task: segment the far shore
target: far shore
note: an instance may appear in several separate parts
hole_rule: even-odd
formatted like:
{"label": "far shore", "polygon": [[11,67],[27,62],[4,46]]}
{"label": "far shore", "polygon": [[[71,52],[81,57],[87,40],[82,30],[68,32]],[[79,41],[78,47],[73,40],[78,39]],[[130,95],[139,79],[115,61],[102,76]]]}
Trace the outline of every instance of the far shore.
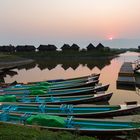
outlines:
{"label": "far shore", "polygon": [[102,60],[106,58],[113,59],[111,58],[117,57],[118,54],[122,53],[122,51],[111,51],[109,52],[29,52],[11,53],[0,53],[0,73],[5,72],[3,71],[9,70],[15,68],[19,66],[28,64],[38,60],[43,62],[44,61],[53,61],[58,62],[58,63],[63,61],[64,62],[68,63],[72,61],[77,62],[79,61],[80,62],[82,61],[87,62],[98,59]]}

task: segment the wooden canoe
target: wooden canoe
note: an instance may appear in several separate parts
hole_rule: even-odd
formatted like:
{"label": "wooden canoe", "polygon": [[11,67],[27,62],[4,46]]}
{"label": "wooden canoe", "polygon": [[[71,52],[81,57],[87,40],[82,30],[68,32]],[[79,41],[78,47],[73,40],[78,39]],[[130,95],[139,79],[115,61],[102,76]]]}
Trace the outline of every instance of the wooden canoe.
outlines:
{"label": "wooden canoe", "polygon": [[63,127],[51,126],[51,127],[46,125],[48,125],[48,120],[44,120],[41,124],[37,121],[35,121],[31,124],[33,125],[28,125],[27,119],[34,116],[35,117],[37,117],[29,113],[16,113],[4,112],[0,112],[0,121],[14,124],[24,125],[32,127],[35,123],[35,126],[42,129],[46,129],[54,131],[67,131],[76,133],[76,132],[83,135],[110,135],[108,136],[115,135],[125,135],[130,132],[132,132],[135,130],[140,130],[140,123],[138,122],[128,121],[124,121],[113,119],[100,120],[98,119],[88,119],[78,118],[74,118],[71,116],[67,118],[60,117],[65,121],[63,122],[65,122]]}
{"label": "wooden canoe", "polygon": [[68,116],[81,117],[85,118],[89,117],[94,118],[101,118],[119,116],[130,115],[134,115],[140,112],[140,106],[139,104],[133,105],[125,105],[127,104],[119,105],[70,105],[66,104],[58,105],[52,105],[44,104],[44,103],[39,105],[37,104],[32,104],[18,103],[14,103],[9,102],[5,103],[0,103],[0,110],[14,112],[18,112],[23,113],[28,112],[32,112],[32,114],[44,113],[49,115],[66,116],[64,117]]}
{"label": "wooden canoe", "polygon": [[[29,88],[31,87],[38,86],[42,87],[40,86],[46,86],[48,89],[48,87],[52,89],[61,89],[71,87],[71,88],[77,84],[84,83],[82,84],[89,83],[97,83],[97,82],[99,78],[100,74],[98,74],[91,76],[87,76],[79,78],[68,79],[60,82],[37,82],[30,84],[32,83],[24,84],[17,84],[13,86],[8,86],[5,88],[2,89],[5,91],[9,91],[20,90],[24,90]],[[76,86],[79,87],[85,87],[82,85],[80,86]]]}
{"label": "wooden canoe", "polygon": [[17,89],[15,86],[13,87],[2,89],[1,91],[3,90],[5,92],[18,92],[22,91],[21,92],[25,90],[43,90],[41,89],[45,90],[43,89],[48,90],[60,90],[64,89],[79,88],[85,87],[96,86],[94,85],[98,84],[99,80],[92,80],[88,82],[85,82],[71,83],[65,84],[49,85],[21,85],[21,87],[17,87]]}
{"label": "wooden canoe", "polygon": [[103,101],[109,101],[112,96],[113,93],[101,93],[99,94],[95,94],[79,96],[70,96],[52,97],[54,96],[48,97],[38,97],[40,96],[32,97],[19,97],[15,98],[17,99],[17,102],[21,102],[34,104],[38,103],[38,104],[42,103],[53,104],[76,104],[89,103],[93,103]]}
{"label": "wooden canoe", "polygon": [[84,80],[84,81],[88,79],[89,81],[91,79],[98,80],[98,79],[100,75],[101,74],[93,74],[89,75],[80,77],[73,78],[63,79],[57,79],[44,81],[34,82],[30,82],[27,84],[37,84],[43,82],[47,82],[57,84],[63,84],[65,81],[65,83],[68,82],[73,82],[78,80],[82,80],[80,81]]}
{"label": "wooden canoe", "polygon": [[102,91],[106,91],[108,89],[109,85],[109,84],[105,85],[97,85],[93,87],[87,87],[77,88],[71,89],[55,90],[47,90],[49,91],[43,90],[30,90],[16,91],[8,92],[10,91],[6,92],[1,92],[1,95],[12,95],[21,96],[25,95],[32,96],[43,96],[41,97],[46,96],[44,97],[49,96],[70,96],[75,95],[73,96],[81,95],[92,94],[96,94],[98,92]]}

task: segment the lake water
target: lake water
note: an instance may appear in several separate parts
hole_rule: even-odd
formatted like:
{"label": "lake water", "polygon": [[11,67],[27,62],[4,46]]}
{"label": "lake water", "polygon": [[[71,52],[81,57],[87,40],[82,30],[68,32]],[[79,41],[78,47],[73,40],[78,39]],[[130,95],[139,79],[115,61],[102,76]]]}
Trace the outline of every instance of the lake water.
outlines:
{"label": "lake water", "polygon": [[122,54],[115,58],[111,59],[97,59],[88,61],[88,63],[84,62],[85,61],[79,62],[71,62],[69,63],[63,62],[59,64],[46,60],[43,62],[38,62],[20,67],[18,69],[14,69],[15,72],[8,75],[8,73],[4,78],[5,82],[12,82],[16,80],[18,82],[23,82],[25,83],[30,82],[47,80],[54,79],[70,78],[75,77],[88,75],[94,73],[100,73],[100,82],[104,84],[110,84],[110,86],[108,90],[109,93],[110,91],[114,93],[110,101],[109,100],[109,104],[121,104],[127,101],[138,101],[140,104],[140,95],[135,92],[137,91],[124,90],[120,90],[116,88],[116,82],[118,75],[118,73],[123,62],[133,62],[138,59],[139,59],[139,53],[129,52],[126,53]]}

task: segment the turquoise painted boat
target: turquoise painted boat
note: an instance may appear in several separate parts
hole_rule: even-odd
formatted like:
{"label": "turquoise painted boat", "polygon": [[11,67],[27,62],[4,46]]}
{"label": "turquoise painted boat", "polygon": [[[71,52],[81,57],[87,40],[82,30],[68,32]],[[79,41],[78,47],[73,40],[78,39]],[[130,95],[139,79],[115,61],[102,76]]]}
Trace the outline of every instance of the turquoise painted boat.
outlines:
{"label": "turquoise painted boat", "polygon": [[2,91],[5,92],[17,92],[25,90],[43,90],[41,89],[50,90],[60,90],[64,89],[79,88],[85,87],[96,86],[94,85],[98,84],[99,80],[91,80],[93,81],[85,82],[71,83],[65,84],[67,83],[63,84],[58,84],[54,85],[50,84],[47,85],[42,83],[43,84],[31,85],[16,85],[14,86],[1,89],[1,93]]}
{"label": "turquoise painted boat", "polygon": [[38,89],[42,89],[40,88],[43,87],[45,88],[46,86],[46,89],[61,89],[81,87],[93,86],[100,81],[98,81],[100,74],[93,74],[95,75],[81,77],[77,78],[68,79],[58,82],[46,82],[48,81],[37,82],[25,84],[17,84],[12,86],[8,86],[8,87],[1,89],[4,91],[8,91],[23,90],[30,88],[33,88],[34,87]]}
{"label": "turquoise painted boat", "polygon": [[108,89],[109,85],[109,84],[105,85],[98,85],[91,87],[87,87],[77,88],[71,89],[55,90],[48,90],[44,89],[40,90],[36,89],[31,89],[19,91],[5,91],[1,92],[1,95],[9,95],[24,96],[38,96],[36,95],[41,96],[74,96],[81,95],[94,94],[101,91],[106,91]]}
{"label": "turquoise painted boat", "polygon": [[53,97],[54,96],[48,97],[41,97],[37,96],[33,97],[16,97],[15,95],[7,96],[9,95],[4,96],[0,96],[0,101],[3,102],[20,102],[24,103],[37,104],[43,103],[52,104],[74,104],[89,103],[93,103],[103,101],[108,101],[111,97],[113,93],[104,93],[103,91],[103,93],[92,95],[93,94],[89,95],[75,96],[69,96]]}
{"label": "turquoise painted boat", "polygon": [[79,134],[86,135],[125,135],[130,132],[136,130],[140,130],[140,124],[139,122],[114,120],[114,119],[103,120],[95,119],[90,119],[74,118],[71,116],[67,118],[65,118],[57,116],[53,116],[44,114],[32,115],[32,113],[16,113],[4,112],[0,112],[0,121],[3,122],[11,123],[15,124],[31,126],[36,125],[34,126],[39,127],[42,129],[46,129],[56,131],[63,131],[61,130],[72,132],[78,132]]}
{"label": "turquoise painted boat", "polygon": [[45,81],[35,82],[31,82],[27,84],[36,84],[44,82],[47,82],[53,84],[61,84],[74,82],[78,82],[79,81],[80,82],[89,80],[87,81],[91,80],[95,79],[93,80],[98,80],[100,75],[101,74],[92,74],[90,75],[80,77],[65,79],[57,79]]}
{"label": "turquoise painted boat", "polygon": [[50,105],[42,103],[43,104],[33,104],[17,103],[5,102],[7,103],[2,102],[1,104],[0,102],[0,109],[1,111],[16,112],[23,113],[28,112],[32,112],[32,114],[36,114],[41,113],[49,115],[66,116],[82,117],[85,118],[89,117],[92,118],[101,118],[118,116],[129,115],[134,115],[140,112],[140,106],[139,104],[133,105],[129,105],[125,104],[121,105],[74,105],[70,104],[54,105]]}

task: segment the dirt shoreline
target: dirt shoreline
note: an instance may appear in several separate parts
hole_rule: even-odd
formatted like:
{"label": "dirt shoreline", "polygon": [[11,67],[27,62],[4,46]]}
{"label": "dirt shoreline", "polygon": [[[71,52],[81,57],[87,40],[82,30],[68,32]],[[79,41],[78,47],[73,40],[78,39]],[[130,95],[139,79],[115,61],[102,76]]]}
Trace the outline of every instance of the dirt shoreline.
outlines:
{"label": "dirt shoreline", "polygon": [[3,71],[7,70],[18,67],[19,66],[27,64],[34,62],[34,60],[32,59],[26,59],[22,60],[19,60],[6,62],[2,61],[4,62],[0,62],[0,73],[5,72]]}

